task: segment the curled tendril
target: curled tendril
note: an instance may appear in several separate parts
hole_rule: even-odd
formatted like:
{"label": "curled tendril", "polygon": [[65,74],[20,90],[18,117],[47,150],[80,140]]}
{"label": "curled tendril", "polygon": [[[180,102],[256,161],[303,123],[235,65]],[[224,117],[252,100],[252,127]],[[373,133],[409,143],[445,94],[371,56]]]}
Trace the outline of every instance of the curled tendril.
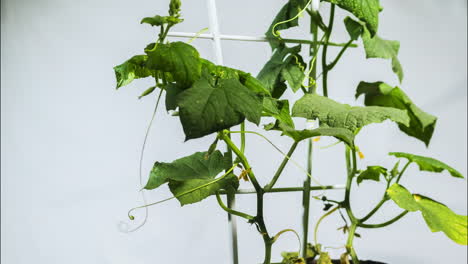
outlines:
{"label": "curled tendril", "polygon": [[209,28],[207,27],[205,28],[204,28],[197,32],[194,37],[193,37],[186,43],[190,43],[189,44],[193,42],[196,39],[203,33],[207,31],[208,31]]}
{"label": "curled tendril", "polygon": [[272,243],[275,243],[278,238],[283,234],[289,232],[290,232],[294,233],[298,241],[299,245],[298,255],[300,256],[301,254],[301,240],[299,235],[296,230],[290,229],[284,229],[276,234],[272,239]]}
{"label": "curled tendril", "polygon": [[298,168],[302,171],[317,185],[321,187],[325,190],[327,188],[316,179],[303,167],[297,162],[290,157],[278,147],[270,140],[265,136],[257,132],[253,131],[227,131],[227,133],[245,133],[254,134],[258,136],[259,136],[265,140],[271,145],[286,158],[290,161]]}
{"label": "curled tendril", "polygon": [[163,203],[173,199],[178,198],[198,190],[202,188],[204,188],[221,180],[225,177],[229,175],[237,166],[238,164],[236,163],[220,177],[215,179],[212,181],[192,189],[184,192],[178,195],[174,196],[155,202],[148,204],[145,203],[144,205],[135,207],[130,209],[127,214],[130,220],[134,220],[135,218],[132,212],[138,209],[142,209],[144,208],[147,210],[148,207]]}
{"label": "curled tendril", "polygon": [[312,0],[308,0],[310,1],[304,6],[304,8],[299,11],[297,15],[292,18],[282,21],[279,22],[274,25],[273,24],[272,31],[273,36],[277,37],[277,38],[281,39],[281,37],[279,31],[276,31],[275,28],[280,25],[283,24],[290,22],[300,17],[302,14],[307,8],[310,4],[311,4]]}

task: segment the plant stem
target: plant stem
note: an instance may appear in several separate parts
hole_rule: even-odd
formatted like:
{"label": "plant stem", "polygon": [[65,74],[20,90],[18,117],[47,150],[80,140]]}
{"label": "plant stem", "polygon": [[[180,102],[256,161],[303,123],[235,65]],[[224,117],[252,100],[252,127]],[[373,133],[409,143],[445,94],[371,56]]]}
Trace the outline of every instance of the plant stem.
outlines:
{"label": "plant stem", "polygon": [[[345,197],[343,203],[343,207],[345,208],[348,215],[350,219],[353,223],[357,222],[358,220],[354,215],[351,208],[350,201],[350,194],[352,185],[352,181],[356,173],[356,154],[354,150],[351,151],[349,147],[347,145],[346,148],[346,162],[348,175],[345,189]],[[352,157],[352,163],[351,165],[350,158],[350,154]]]}
{"label": "plant stem", "polygon": [[314,232],[314,244],[317,245],[318,245],[318,241],[317,236],[318,232],[318,228],[320,224],[325,218],[333,213],[340,208],[340,206],[336,206],[321,217],[318,221],[315,227]]}
{"label": "plant stem", "polygon": [[241,123],[240,127],[241,131],[241,136],[240,134],[241,140],[241,152],[244,153],[245,153],[245,146],[246,140],[245,135],[244,131],[245,133],[245,121]]}
{"label": "plant stem", "polygon": [[409,211],[405,210],[405,211],[398,215],[392,219],[383,223],[377,224],[367,224],[359,223],[358,225],[359,227],[368,228],[381,228],[389,225],[394,223],[406,215]]}
{"label": "plant stem", "polygon": [[323,96],[328,97],[328,82],[327,84],[328,78],[328,68],[326,60],[327,58],[328,43],[332,32],[333,26],[335,9],[335,5],[331,4],[330,14],[329,23],[327,29],[325,33],[325,44],[323,45],[322,56],[322,63],[323,79],[322,77],[323,85]]}
{"label": "plant stem", "polygon": [[296,148],[298,144],[298,142],[294,142],[287,154],[287,155],[283,160],[272,179],[271,182],[264,187],[265,192],[267,192],[271,190],[275,184],[282,173],[285,167]]}
{"label": "plant stem", "polygon": [[379,203],[365,216],[358,221],[361,223],[362,223],[366,221],[370,218],[380,209],[383,204],[389,200],[389,199],[386,192],[388,190],[390,183],[390,181],[387,181],[387,183],[385,191]]}
{"label": "plant stem", "polygon": [[351,40],[347,42],[345,46],[342,48],[333,62],[327,65],[327,72],[333,69],[349,46],[352,44],[353,40],[351,38]]}
{"label": "plant stem", "polygon": [[227,131],[223,131],[218,134],[220,138],[224,141],[239,159],[243,165],[245,170],[247,170],[250,181],[253,185],[256,191],[257,201],[257,213],[254,219],[258,229],[261,234],[264,241],[265,247],[265,251],[264,264],[271,264],[271,251],[272,239],[269,235],[266,226],[264,222],[263,211],[263,198],[265,193],[263,189],[258,182],[245,156],[237,147],[228,136],[229,132]]}
{"label": "plant stem", "polygon": [[[283,41],[287,43],[303,44],[316,45],[325,45],[337,47],[343,47],[347,45],[347,43],[338,43],[319,41],[315,41],[296,39],[280,39]],[[349,47],[354,48],[358,47],[358,45],[354,44],[350,44]],[[277,40],[276,36],[275,38],[271,38],[271,40]],[[267,38],[267,40],[270,40],[270,38]]]}
{"label": "plant stem", "polygon": [[[292,192],[302,192],[304,189],[304,187],[284,187],[280,188],[273,188],[270,190],[264,190],[265,193],[271,193]],[[313,186],[309,187],[310,191],[315,191],[330,190],[337,189],[336,186],[329,185],[327,186]],[[255,189],[250,189],[252,190],[246,189],[241,189],[236,192],[236,194],[252,194],[256,193]],[[227,192],[223,190],[220,190],[220,194],[226,194]],[[329,200],[327,201],[331,201],[333,200]]]}
{"label": "plant stem", "polygon": [[357,230],[357,225],[356,223],[352,223],[348,232],[348,240],[347,238],[346,248],[348,253],[351,257],[353,264],[359,264],[360,262],[358,258],[354,249],[353,242],[355,236],[356,228]]}
{"label": "plant stem", "polygon": [[217,200],[220,207],[228,213],[234,215],[244,218],[248,220],[253,220],[254,218],[254,217],[245,213],[240,212],[227,207],[223,202],[220,196],[219,192],[217,192],[216,195]]}
{"label": "plant stem", "polygon": [[412,162],[410,161],[408,161],[405,165],[400,173],[397,178],[396,183],[400,183],[399,182],[402,176],[408,167]]}

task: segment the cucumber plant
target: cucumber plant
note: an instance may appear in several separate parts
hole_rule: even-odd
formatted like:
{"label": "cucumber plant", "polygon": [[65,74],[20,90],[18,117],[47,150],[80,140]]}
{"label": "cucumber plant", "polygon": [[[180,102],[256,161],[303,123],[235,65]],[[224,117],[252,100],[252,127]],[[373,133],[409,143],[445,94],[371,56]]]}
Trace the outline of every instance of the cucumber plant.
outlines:
{"label": "cucumber plant", "polygon": [[[464,178],[458,171],[439,160],[402,152],[388,153],[397,160],[391,169],[376,164],[363,169],[359,167],[357,156],[362,155],[354,142],[363,126],[388,120],[394,122],[402,132],[421,141],[428,147],[438,119],[419,108],[401,89],[382,82],[361,82],[356,89],[356,98],[364,96],[364,106],[350,106],[328,98],[328,77],[345,52],[362,41],[367,58],[390,59],[392,69],[399,81],[403,80],[403,70],[398,58],[399,42],[379,37],[379,14],[382,10],[378,0],[289,0],[279,11],[266,33],[266,37],[274,53],[256,77],[241,70],[215,64],[201,57],[198,51],[188,43],[167,41],[167,34],[172,27],[182,22],[180,0],[170,0],[168,16],[145,17],[140,22],[160,29],[155,41],[147,45],[143,54],[136,55],[115,68],[118,89],[140,78],[153,78],[156,84],[144,91],[139,98],[152,95],[159,89],[157,106],[164,93],[166,110],[179,118],[187,141],[203,137],[212,137],[214,142],[203,151],[169,162],[155,161],[144,189],[152,190],[167,184],[175,199],[183,205],[199,202],[211,196],[215,196],[221,208],[230,214],[244,219],[253,225],[264,242],[263,264],[271,264],[271,248],[281,234],[294,230],[283,230],[274,235],[267,227],[267,221],[264,217],[264,193],[285,191],[285,188],[274,188],[287,163],[294,162],[290,157],[300,143],[309,146],[309,162],[303,187],[294,188],[303,192],[305,212],[301,249],[297,252],[283,252],[283,263],[332,263],[330,256],[318,243],[308,243],[308,216],[311,189],[328,188],[320,185],[313,187],[311,176],[311,151],[314,138],[323,136],[334,137],[341,143],[345,144],[346,172],[343,176],[346,186],[342,200],[337,201],[321,197],[327,211],[317,223],[315,233],[320,223],[326,216],[342,211],[346,225],[342,229],[347,235],[343,255],[334,262],[362,264],[353,245],[358,229],[383,228],[398,221],[409,213],[420,212],[432,232],[442,232],[458,244],[467,245],[467,216],[457,214],[441,203],[419,194],[412,194],[401,182],[407,167],[418,164],[420,170],[439,173],[445,171],[455,178]],[[256,177],[257,171],[253,169],[245,152],[245,139],[247,135],[268,140],[264,134],[245,130],[245,121],[259,126],[264,117],[275,122],[263,125],[265,133],[279,133],[291,139],[291,146],[287,154],[280,151],[284,158],[268,184],[262,186]],[[355,180],[359,184],[365,181],[382,182],[386,187],[381,199],[374,208],[361,218],[354,214],[351,204],[352,184]],[[238,193],[239,180],[249,181],[256,193],[256,214],[250,215],[223,203],[222,194],[232,198]],[[299,26],[299,17],[307,15],[310,19],[311,40],[294,40],[281,38],[281,31]],[[342,23],[349,34],[349,42],[338,44],[330,41],[337,7],[350,14]],[[401,213],[381,223],[368,223],[386,202],[393,202],[402,209]],[[314,129],[297,129],[294,122],[297,118],[318,122],[319,126]],[[292,102],[282,96],[287,89],[303,94],[299,100]],[[324,22],[318,8],[320,2],[329,6],[329,22]],[[327,57],[328,46],[337,46],[342,48],[333,60]],[[129,213],[130,219],[134,219],[132,212],[167,200],[132,208]],[[233,133],[240,133],[240,143],[235,143],[231,137]],[[307,63],[301,53],[303,48],[309,54]],[[227,151],[221,151],[223,145],[227,146]]]}

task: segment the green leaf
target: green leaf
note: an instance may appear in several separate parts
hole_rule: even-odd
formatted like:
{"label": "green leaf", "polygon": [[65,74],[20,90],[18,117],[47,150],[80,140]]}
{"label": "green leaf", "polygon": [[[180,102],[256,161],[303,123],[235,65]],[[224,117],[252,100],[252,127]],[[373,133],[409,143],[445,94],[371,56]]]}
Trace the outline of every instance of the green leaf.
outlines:
{"label": "green leaf", "polygon": [[317,261],[317,264],[333,264],[331,259],[328,253],[326,252],[321,252]]}
{"label": "green leaf", "polygon": [[136,55],[131,58],[123,63],[119,65],[114,67],[117,83],[117,89],[130,83],[135,79],[144,78],[152,76],[152,71],[146,67],[146,62],[148,58],[146,55]]}
{"label": "green leaf", "polygon": [[382,9],[380,5],[379,0],[325,0],[331,3],[336,4],[340,7],[350,12],[359,19],[364,22],[367,28],[373,37],[377,33],[378,29],[379,19],[378,17],[381,10]]}
{"label": "green leaf", "polygon": [[191,88],[184,91],[177,96],[177,103],[179,106],[180,117],[187,140],[204,136],[240,124],[245,118],[250,121],[256,124],[260,122],[262,107],[261,99],[249,89],[243,85],[236,79],[220,79],[213,83],[206,79],[202,78],[193,84]]}
{"label": "green leaf", "polygon": [[[290,114],[289,105],[289,101],[287,100],[280,100],[273,98],[269,97],[265,97],[263,100],[263,110],[266,115],[273,117],[277,120],[277,123],[281,123],[286,125],[286,126],[294,128],[294,123]],[[268,130],[272,128],[266,128]]]}
{"label": "green leaf", "polygon": [[350,129],[341,128],[321,127],[316,129],[310,130],[306,129],[302,130],[298,130],[290,129],[283,127],[283,134],[288,136],[292,138],[296,141],[301,141],[308,138],[322,136],[332,136],[344,142],[348,145],[353,148],[354,144],[354,133],[349,130]]}
{"label": "green leaf", "polygon": [[169,84],[167,84],[165,88],[166,92],[165,102],[166,108],[167,111],[172,110],[176,110],[178,106],[177,103],[177,97],[180,93],[184,91],[184,90],[175,84],[171,83]]}
{"label": "green leaf", "polygon": [[380,181],[380,175],[382,175],[386,176],[387,174],[387,169],[383,167],[379,166],[368,166],[366,170],[360,173],[360,174],[357,179],[357,183],[360,184],[362,181],[367,180]]}
{"label": "green leaf", "polygon": [[398,87],[393,87],[381,82],[369,83],[365,82],[361,82],[357,88],[356,97],[357,99],[361,94],[365,94],[365,105],[370,106],[380,106],[391,107],[403,110],[407,110],[410,120],[409,127],[402,124],[398,125],[402,131],[409,135],[419,139],[425,143],[428,146],[434,131],[437,119],[437,118],[423,111],[413,103],[407,95]]}
{"label": "green leaf", "polygon": [[273,54],[269,61],[265,65],[257,76],[258,80],[269,90],[273,97],[278,98],[283,94],[286,88],[285,82],[287,81],[293,91],[300,89],[305,77],[304,70],[306,66],[302,58],[299,54],[301,46],[299,45],[289,48],[282,44]]}
{"label": "green leaf", "polygon": [[[290,21],[289,20],[293,18],[305,7],[309,0],[289,0],[281,9],[274,19],[268,30],[265,34],[268,39],[270,46],[274,49],[281,45],[281,40],[273,34],[273,29],[278,32],[281,30],[283,30],[298,26],[298,18],[294,19]],[[285,23],[277,24],[284,21],[288,21]]]}
{"label": "green leaf", "polygon": [[151,69],[172,73],[171,74],[177,84],[178,85],[185,89],[191,86],[194,82],[200,78],[202,65],[198,51],[190,45],[183,42],[172,42],[174,43],[164,44],[160,43],[155,46],[154,43],[149,45],[144,51],[148,54],[147,67]]}
{"label": "green leaf", "polygon": [[409,160],[411,162],[413,162],[419,165],[419,169],[422,171],[437,172],[441,172],[445,170],[447,170],[453,177],[460,178],[464,178],[462,174],[453,168],[446,164],[440,161],[433,158],[415,155],[407,153],[399,152],[392,152],[388,154],[399,158],[405,158]]}
{"label": "green leaf", "polygon": [[202,180],[211,180],[219,173],[224,170],[224,158],[220,151],[214,151],[211,155],[207,155],[207,152],[197,152],[189,156],[178,159],[170,163],[156,162],[154,165],[147,183],[144,189],[150,190],[158,187],[170,180],[183,181],[195,179]]}
{"label": "green leaf", "polygon": [[463,215],[459,215],[455,213],[446,206],[425,196],[414,194],[413,195],[404,187],[398,184],[393,184],[387,191],[387,193],[390,197],[399,207],[412,212],[419,211],[421,212],[426,223],[432,232],[436,232],[443,231],[450,239],[459,244],[464,245],[468,244],[467,238],[468,238],[467,232],[468,228],[468,217]]}
{"label": "green leaf", "polygon": [[350,106],[346,104],[341,104],[325,97],[313,94],[306,94],[294,104],[292,115],[296,117],[302,117],[313,120],[318,118],[321,126],[324,126],[340,128],[345,128],[356,133],[358,129],[372,123],[379,123],[389,119],[398,123],[409,124],[409,119],[405,111],[393,108],[374,106],[366,107]]}
{"label": "green leaf", "polygon": [[167,23],[168,17],[169,16],[164,16],[156,15],[152,17],[146,17],[142,19],[140,23],[143,24],[148,24],[152,26],[160,26]]}
{"label": "green leaf", "polygon": [[138,98],[139,99],[140,99],[152,93],[156,88],[156,86],[153,86],[149,88],[142,93]]}
{"label": "green leaf", "polygon": [[253,77],[248,73],[235,69],[229,67],[217,65],[205,59],[201,59],[202,65],[202,76],[207,79],[214,79],[212,80],[221,79],[228,79],[232,78],[237,79],[246,87],[253,91],[255,93],[259,95],[266,96],[271,96],[270,92],[260,81]]}
{"label": "green leaf", "polygon": [[363,40],[364,47],[366,54],[366,58],[373,58],[392,59],[392,69],[394,73],[398,76],[400,83],[403,79],[404,75],[402,67],[398,59],[398,56],[400,45],[399,41],[387,40],[383,39],[376,35],[372,35],[367,28],[360,23],[348,17],[344,21],[347,30],[350,36],[353,40],[357,39],[359,32]]}
{"label": "green leaf", "polygon": [[[178,199],[182,206],[188,204],[196,203],[214,194],[218,191],[222,189],[233,189],[237,190],[239,183],[238,178],[232,173],[223,178],[217,178],[220,180],[215,180],[214,176],[209,179],[195,179],[191,180],[179,181],[169,180],[169,187],[174,196]],[[190,192],[181,196],[179,195],[186,193],[186,192]],[[192,191],[194,189],[198,190]]]}

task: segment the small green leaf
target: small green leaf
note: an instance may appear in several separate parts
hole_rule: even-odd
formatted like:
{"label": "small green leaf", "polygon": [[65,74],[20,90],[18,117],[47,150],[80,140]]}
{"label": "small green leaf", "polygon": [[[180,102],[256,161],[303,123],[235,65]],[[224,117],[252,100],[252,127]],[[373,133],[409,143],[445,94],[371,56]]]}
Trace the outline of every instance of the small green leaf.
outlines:
{"label": "small green leaf", "polygon": [[220,151],[216,151],[207,157],[206,152],[197,152],[189,156],[178,159],[170,163],[156,162],[154,165],[147,183],[144,189],[150,190],[158,187],[170,180],[183,181],[195,179],[202,180],[211,180],[219,173],[224,170],[224,161],[223,156]]}
{"label": "small green leaf", "polygon": [[[288,100],[280,100],[273,98],[269,97],[265,97],[263,100],[263,108],[264,114],[275,118],[279,124],[280,123],[285,124],[286,126],[294,128],[294,123],[290,114],[289,105],[289,104]],[[268,127],[267,130],[269,130]]]}
{"label": "small green leaf", "polygon": [[243,85],[236,79],[220,79],[213,83],[203,78],[193,84],[191,88],[184,91],[177,96],[177,103],[179,107],[180,117],[187,140],[204,136],[240,124],[245,118],[250,121],[256,124],[260,122],[262,107],[262,103],[259,97],[249,89]]}
{"label": "small green leaf", "polygon": [[130,83],[135,79],[141,78],[145,78],[151,76],[152,76],[152,71],[146,67],[146,62],[148,58],[146,55],[136,55],[131,58],[123,63],[119,65],[114,67],[117,83],[117,89]]}
{"label": "small green leaf", "polygon": [[156,88],[156,86],[153,86],[149,88],[142,93],[138,98],[139,99],[140,99],[152,93]]}
{"label": "small green leaf", "polygon": [[357,178],[357,182],[359,185],[362,181],[367,180],[380,181],[380,175],[382,175],[386,176],[387,174],[387,169],[383,167],[379,166],[368,166],[366,170],[360,173],[360,174]]}
{"label": "small green leaf", "polygon": [[[218,191],[222,189],[233,189],[237,190],[239,183],[238,178],[232,173],[216,182],[214,178],[206,179],[196,179],[181,181],[169,180],[169,187],[174,196],[178,199],[182,206],[188,204],[196,203],[214,194]],[[196,188],[200,188],[185,195],[179,196],[180,195]]]}
{"label": "small green leaf", "polygon": [[299,53],[302,46],[298,45],[290,48],[281,44],[273,54],[269,61],[265,65],[260,72],[257,77],[270,92],[274,98],[279,98],[284,92],[286,88],[285,82],[287,81],[293,91],[296,91],[301,88],[302,83],[305,78],[304,70],[306,66],[302,58]]}
{"label": "small green leaf", "polygon": [[365,94],[365,105],[370,106],[378,106],[391,107],[403,110],[407,110],[410,120],[409,127],[402,124],[398,125],[402,131],[409,135],[419,139],[428,145],[433,134],[437,119],[437,118],[423,111],[413,103],[407,95],[398,87],[393,87],[381,82],[369,83],[365,82],[361,82],[357,88],[356,97],[357,99],[361,94]]}
{"label": "small green leaf", "polygon": [[387,40],[383,39],[376,35],[372,35],[367,28],[362,25],[362,23],[355,21],[347,16],[344,21],[347,30],[350,36],[353,40],[357,39],[359,32],[363,40],[364,47],[366,54],[366,58],[373,58],[392,59],[392,69],[394,73],[398,76],[400,82],[402,82],[404,75],[403,70],[401,64],[398,59],[398,56],[400,45],[399,41]]}
{"label": "small green leaf", "polygon": [[378,17],[381,10],[382,9],[380,5],[379,0],[325,0],[331,3],[336,4],[340,7],[350,12],[354,15],[359,19],[365,23],[366,27],[370,32],[372,37],[376,34],[378,30],[379,19]]}
{"label": "small green leaf", "polygon": [[151,44],[144,50],[148,55],[147,66],[148,68],[165,72],[169,72],[180,87],[185,89],[191,86],[194,82],[200,78],[202,65],[198,51],[190,45],[183,42],[172,42],[174,43],[164,44],[160,43],[155,46],[155,44]]}
{"label": "small green leaf", "polygon": [[467,232],[468,228],[468,217],[463,215],[459,215],[455,213],[446,206],[425,196],[414,194],[413,195],[404,187],[398,184],[393,184],[387,191],[387,193],[394,202],[399,206],[404,209],[412,212],[419,211],[422,213],[426,223],[432,232],[436,232],[443,231],[450,239],[459,244],[464,245],[468,244],[467,238],[468,238]]}
{"label": "small green leaf", "polygon": [[[281,40],[273,34],[273,29],[278,32],[281,30],[283,30],[298,26],[298,18],[294,19],[290,21],[289,20],[297,16],[298,13],[305,7],[309,0],[289,0],[281,9],[274,19],[268,30],[265,34],[268,39],[270,46],[274,49],[281,45]],[[284,21],[289,21],[285,23],[280,23]]]}
{"label": "small green leaf", "polygon": [[413,162],[419,165],[419,169],[422,171],[437,172],[441,172],[445,170],[447,170],[453,177],[460,178],[464,178],[462,174],[453,168],[446,164],[440,161],[433,158],[415,155],[407,153],[399,152],[392,152],[388,154],[399,158],[405,158],[409,160],[411,162]]}
{"label": "small green leaf", "polygon": [[321,126],[324,126],[340,128],[345,128],[355,132],[359,129],[371,123],[379,123],[389,119],[398,123],[409,124],[409,118],[405,111],[397,109],[386,107],[373,106],[367,107],[350,106],[345,104],[341,104],[325,97],[313,94],[306,94],[294,104],[292,115],[298,117],[302,117],[313,120],[318,118]]}
{"label": "small green leaf", "polygon": [[391,171],[390,170],[390,174],[392,178],[396,177],[399,173],[399,167],[400,161],[398,160],[395,164]]}
{"label": "small green leaf", "polygon": [[148,24],[152,26],[160,26],[167,23],[168,16],[164,16],[156,15],[152,17],[146,17],[142,19],[140,23],[143,24]]}

